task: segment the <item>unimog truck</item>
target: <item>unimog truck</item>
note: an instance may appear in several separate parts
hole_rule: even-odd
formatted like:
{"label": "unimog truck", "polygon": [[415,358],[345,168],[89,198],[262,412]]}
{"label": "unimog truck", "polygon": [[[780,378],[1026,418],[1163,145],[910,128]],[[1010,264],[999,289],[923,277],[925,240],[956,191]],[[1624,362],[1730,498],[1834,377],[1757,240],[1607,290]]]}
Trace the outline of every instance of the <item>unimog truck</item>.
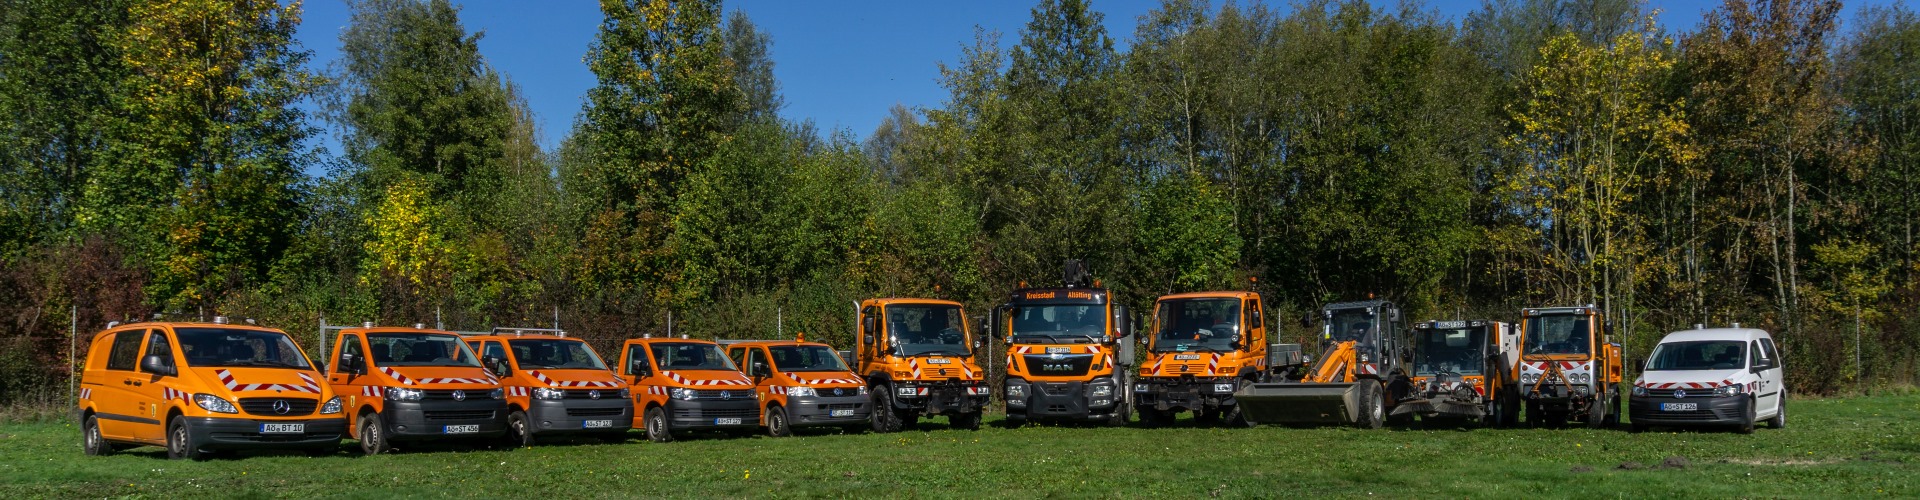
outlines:
{"label": "unimog truck", "polygon": [[1193,412],[1197,420],[1204,423],[1226,422],[1238,426],[1248,425],[1233,393],[1251,384],[1270,380],[1268,369],[1269,341],[1260,295],[1250,291],[1211,291],[1163,296],[1156,300],[1148,334],[1138,335],[1138,341],[1146,352],[1133,385],[1134,407],[1142,423],[1150,427],[1170,424],[1179,412]]}
{"label": "unimog truck", "polygon": [[985,344],[975,333],[962,305],[953,301],[918,298],[882,298],[862,301],[856,311],[857,339],[853,366],[868,387],[872,400],[871,426],[875,432],[896,432],[919,421],[922,416],[947,416],[954,427],[971,430],[978,428],[990,399],[990,390],[985,381],[986,371],[980,368],[975,355]]}

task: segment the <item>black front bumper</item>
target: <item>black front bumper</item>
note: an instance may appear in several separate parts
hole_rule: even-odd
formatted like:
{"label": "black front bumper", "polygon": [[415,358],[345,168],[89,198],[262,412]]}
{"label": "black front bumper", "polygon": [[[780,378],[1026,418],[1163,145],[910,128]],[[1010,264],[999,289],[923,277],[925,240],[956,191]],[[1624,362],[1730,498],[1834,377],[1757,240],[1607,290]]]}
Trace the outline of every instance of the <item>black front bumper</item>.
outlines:
{"label": "black front bumper", "polygon": [[[585,432],[624,432],[632,429],[633,417],[633,407],[626,398],[621,398],[614,394],[609,395],[616,396],[597,400],[577,399],[547,400],[533,399],[527,413],[529,427],[535,435]],[[586,427],[589,421],[610,421],[608,427]]]}
{"label": "black front bumper", "polygon": [[[1672,426],[1685,425],[1746,425],[1751,399],[1746,397],[1695,397],[1685,398],[1657,397],[1634,397],[1629,399],[1628,408],[1630,421],[1635,424]],[[1660,408],[1662,403],[1692,403],[1698,405],[1694,411],[1664,411]]]}
{"label": "black front bumper", "polygon": [[[759,402],[755,397],[744,397],[734,400],[669,400],[666,409],[673,430],[757,428],[761,424]],[[719,423],[722,419],[738,419],[738,423]]]}
{"label": "black front bumper", "polygon": [[[1231,388],[1235,386],[1236,380],[1231,378],[1202,378],[1184,377],[1180,378],[1152,377],[1135,380],[1134,403],[1137,408],[1152,408],[1163,411],[1198,411],[1209,408],[1229,407],[1236,404]],[[1220,392],[1218,384],[1226,384],[1230,390]]]}
{"label": "black front bumper", "polygon": [[[342,417],[305,420],[260,420],[241,418],[215,417],[190,417],[185,420],[190,436],[191,446],[199,450],[337,448],[341,440],[345,437],[348,426],[347,419]],[[304,432],[297,434],[266,434],[261,432],[263,424],[294,424],[305,424]]]}
{"label": "black front bumper", "polygon": [[[975,382],[960,382],[954,381],[934,383],[901,383],[890,387],[894,392],[893,398],[895,409],[915,411],[927,415],[946,415],[982,412],[991,400],[989,395],[968,395],[968,387],[985,387]],[[903,389],[914,389],[916,393],[911,396],[902,394]],[[923,388],[927,389],[926,395],[918,395],[917,390]]]}
{"label": "black front bumper", "polygon": [[[505,419],[508,409],[506,401],[490,399],[470,399],[465,401],[432,400],[426,401],[388,401],[381,415],[391,440],[401,440],[435,438],[495,437],[504,435],[506,431]],[[479,431],[472,433],[447,434],[444,429],[451,425],[476,425]]]}
{"label": "black front bumper", "polygon": [[1577,411],[1584,410],[1596,400],[1592,391],[1582,394],[1573,387],[1555,384],[1541,385],[1537,392],[1528,389],[1521,396],[1529,405],[1533,405],[1549,411]]}
{"label": "black front bumper", "polygon": [[[1120,410],[1122,388],[1109,379],[1104,378],[1089,382],[1032,382],[1010,377],[1007,381],[1010,394],[1024,392],[1024,398],[1008,397],[1007,411],[1009,415],[1031,419],[1076,420],[1100,421],[1110,418]],[[1092,387],[1097,384],[1113,388],[1106,396],[1091,396]]]}
{"label": "black front bumper", "polygon": [[[855,395],[838,397],[789,397],[787,407],[789,425],[796,427],[841,425],[863,423],[870,419],[872,408],[868,396]],[[836,417],[832,415],[834,411],[850,411],[852,415]]]}

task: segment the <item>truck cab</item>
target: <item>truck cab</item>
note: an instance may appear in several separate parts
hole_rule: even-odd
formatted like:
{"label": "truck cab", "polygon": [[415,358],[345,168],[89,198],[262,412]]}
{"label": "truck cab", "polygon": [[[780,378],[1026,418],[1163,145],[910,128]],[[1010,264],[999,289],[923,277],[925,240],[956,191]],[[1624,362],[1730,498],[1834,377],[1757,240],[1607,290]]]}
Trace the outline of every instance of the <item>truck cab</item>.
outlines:
{"label": "truck cab", "polygon": [[1703,328],[1669,333],[1653,350],[1639,377],[1633,384],[1629,408],[1631,429],[1637,432],[1653,426],[1730,426],[1742,433],[1752,433],[1757,422],[1764,420],[1771,428],[1784,428],[1786,424],[1785,404],[1787,389],[1783,379],[1782,360],[1769,333],[1763,330],[1735,326],[1727,328]]}
{"label": "truck cab", "polygon": [[745,367],[747,376],[754,381],[767,431],[773,437],[791,437],[795,428],[834,426],[844,427],[850,432],[857,432],[869,425],[872,409],[869,391],[863,380],[843,362],[837,351],[827,344],[808,342],[803,337],[790,340],[722,341],[735,364]]}
{"label": "truck cab", "polygon": [[395,442],[438,440],[450,438],[499,438],[506,433],[507,402],[499,382],[484,367],[480,359],[455,332],[420,328],[368,326],[342,329],[337,336],[326,380],[335,392],[346,396],[354,434],[366,455],[387,453]]}
{"label": "truck cab", "polygon": [[496,328],[490,332],[467,334],[466,344],[479,354],[490,373],[499,380],[506,392],[508,442],[516,446],[533,446],[540,436],[585,434],[616,442],[624,440],[633,423],[633,406],[628,402],[629,390],[588,343],[556,329],[524,328]]}
{"label": "truck cab", "polygon": [[1131,390],[1134,394],[1133,407],[1145,425],[1156,426],[1171,423],[1178,412],[1191,411],[1201,422],[1218,422],[1222,420],[1245,426],[1246,422],[1233,394],[1248,384],[1267,381],[1268,339],[1261,297],[1256,293],[1244,291],[1217,291],[1167,295],[1156,300],[1149,335],[1139,335],[1139,342],[1147,351]]}
{"label": "truck cab", "polygon": [[641,416],[633,425],[645,429],[647,437],[655,442],[670,442],[675,431],[696,430],[752,430],[761,425],[761,414],[754,383],[723,353],[718,344],[712,341],[685,338],[657,338],[646,336],[639,339],[629,339],[622,345],[621,371],[628,383],[634,412]]}
{"label": "truck cab", "polygon": [[1415,414],[1423,418],[1445,418],[1475,420],[1492,425],[1510,425],[1517,419],[1519,399],[1515,386],[1518,358],[1518,336],[1510,323],[1486,320],[1437,320],[1414,323],[1411,334],[1413,395],[1395,407],[1394,414]]}
{"label": "truck cab", "polygon": [[279,330],[248,325],[234,325],[219,317],[213,322],[144,322],[112,326],[95,334],[86,354],[75,413],[82,430],[83,450],[87,455],[105,455],[139,445],[165,446],[170,459],[198,459],[213,451],[247,449],[302,450],[312,454],[335,454],[348,425],[338,398],[292,338]]}
{"label": "truck cab", "polygon": [[855,359],[857,373],[861,374],[872,398],[872,428],[877,432],[896,432],[926,416],[946,415],[954,427],[972,430],[978,428],[991,393],[985,382],[986,371],[980,368],[976,354],[984,345],[961,304],[953,301],[918,298],[883,298],[864,300],[857,310]]}
{"label": "truck cab", "polygon": [[1524,310],[1521,329],[1519,379],[1520,391],[1525,401],[1527,422],[1531,425],[1561,425],[1571,421],[1583,422],[1593,428],[1617,425],[1621,398],[1619,386],[1623,372],[1620,345],[1609,341],[1611,329],[1600,309],[1588,304],[1580,307],[1533,308]]}
{"label": "truck cab", "polygon": [[1130,374],[1119,365],[1133,362],[1129,356],[1120,356],[1121,340],[1131,332],[1127,307],[1113,303],[1109,291],[1091,282],[1090,276],[1078,261],[1068,261],[1064,286],[1055,288],[1021,288],[1011,293],[1007,302],[994,310],[993,334],[1007,341],[1008,360],[1004,391],[1009,425],[1018,425],[1031,420],[1065,420],[1101,422],[1118,426],[1128,422],[1130,407],[1127,403]]}

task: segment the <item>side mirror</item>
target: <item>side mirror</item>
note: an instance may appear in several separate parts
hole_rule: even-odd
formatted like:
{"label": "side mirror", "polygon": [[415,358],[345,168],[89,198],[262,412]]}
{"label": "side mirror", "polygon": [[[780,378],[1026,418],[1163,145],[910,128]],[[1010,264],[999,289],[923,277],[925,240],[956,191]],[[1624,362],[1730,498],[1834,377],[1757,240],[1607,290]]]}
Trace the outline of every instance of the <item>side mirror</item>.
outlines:
{"label": "side mirror", "polygon": [[760,362],[755,362],[750,367],[753,372],[753,376],[756,378],[766,377],[770,375],[770,370],[767,364]]}
{"label": "side mirror", "polygon": [[871,345],[875,343],[875,339],[874,334],[868,333],[862,336],[862,343],[866,345]]}
{"label": "side mirror", "polygon": [[505,377],[509,376],[511,372],[505,360],[497,357],[489,357],[483,358],[483,362],[496,377]]}
{"label": "side mirror", "polygon": [[151,355],[143,357],[140,366],[143,371],[154,374],[164,376],[175,376],[177,373],[171,362],[166,356],[158,355]]}
{"label": "side mirror", "polygon": [[365,374],[364,359],[350,354],[342,354],[339,370],[340,372],[356,375],[361,375]]}

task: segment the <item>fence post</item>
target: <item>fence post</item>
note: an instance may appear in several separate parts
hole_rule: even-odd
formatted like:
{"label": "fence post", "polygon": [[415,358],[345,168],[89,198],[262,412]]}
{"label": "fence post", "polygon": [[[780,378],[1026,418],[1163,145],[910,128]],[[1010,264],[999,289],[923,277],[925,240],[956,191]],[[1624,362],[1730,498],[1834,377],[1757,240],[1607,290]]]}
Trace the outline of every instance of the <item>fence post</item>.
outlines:
{"label": "fence post", "polygon": [[327,348],[326,329],[327,324],[323,313],[319,317],[318,341],[319,349],[316,358],[321,361],[317,364],[324,370],[326,367],[329,356],[329,352]]}
{"label": "fence post", "polygon": [[75,369],[75,362],[77,354],[77,305],[72,305],[70,311],[70,344],[68,361],[67,365],[69,372],[69,390],[70,392],[68,400],[73,401],[77,400],[77,379],[76,375],[79,371]]}

